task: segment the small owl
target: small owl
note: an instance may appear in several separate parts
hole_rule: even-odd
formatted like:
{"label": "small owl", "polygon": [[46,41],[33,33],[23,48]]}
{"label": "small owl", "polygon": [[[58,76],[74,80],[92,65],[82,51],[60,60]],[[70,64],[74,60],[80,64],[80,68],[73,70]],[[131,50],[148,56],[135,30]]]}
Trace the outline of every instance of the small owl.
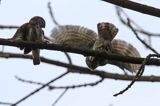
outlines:
{"label": "small owl", "polygon": [[[38,16],[33,16],[35,17],[31,18],[29,22],[24,24],[19,27],[14,35],[11,39],[11,40],[16,41],[23,41],[38,42],[43,42],[44,38],[44,33],[42,29],[43,28],[45,28],[45,21],[42,17]],[[33,63],[35,65],[36,65],[40,64],[40,60],[39,53],[40,55],[40,50],[36,48],[24,47],[20,47],[20,50],[24,50],[24,54],[27,54],[32,51]]]}
{"label": "small owl", "polygon": [[[111,42],[114,38],[118,32],[118,28],[114,25],[110,23],[106,23],[102,22],[103,23],[98,23],[97,25],[98,33],[98,37],[95,42],[92,48],[92,50],[100,51],[102,52],[111,53],[112,51],[112,46]],[[86,64],[87,64],[89,68],[93,70],[99,66],[102,66],[108,63],[108,61],[106,59],[98,57],[90,56],[86,58]]]}

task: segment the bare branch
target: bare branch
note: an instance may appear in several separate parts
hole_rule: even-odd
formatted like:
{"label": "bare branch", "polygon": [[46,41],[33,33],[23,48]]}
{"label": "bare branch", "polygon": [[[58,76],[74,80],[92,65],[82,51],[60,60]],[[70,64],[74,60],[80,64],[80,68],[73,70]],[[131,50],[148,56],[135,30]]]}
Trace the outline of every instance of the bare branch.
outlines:
{"label": "bare branch", "polygon": [[0,105],[5,105],[12,106],[13,104],[12,103],[4,102],[0,102]]}
{"label": "bare branch", "polygon": [[[125,56],[113,54],[105,53],[107,52],[96,51],[85,49],[71,47],[62,45],[52,44],[39,43],[33,42],[24,42],[26,41],[20,42],[15,42],[5,39],[0,38],[0,45],[5,45],[19,47],[23,46],[26,47],[40,48],[41,49],[54,50],[66,52],[76,53],[78,54],[82,54],[86,56],[97,56],[105,58],[111,60],[119,61],[124,62],[132,63],[137,64],[141,64],[144,60],[144,58],[140,58]],[[160,63],[159,59],[151,59],[145,64],[148,65],[160,65]]]}
{"label": "bare branch", "polygon": [[130,19],[131,23],[132,23],[138,28],[134,28],[136,31],[140,33],[148,36],[159,37],[160,37],[160,34],[158,33],[156,33],[150,32],[144,29],[134,21],[127,15],[123,9],[117,6],[115,7],[116,9],[119,20],[124,24],[127,25],[127,22],[123,19],[121,14],[123,13],[123,14],[126,18]]}
{"label": "bare branch", "polygon": [[[51,90],[55,89],[53,90],[58,89],[65,89],[62,93],[55,101],[52,105],[53,106],[55,106],[57,103],[64,95],[69,89],[73,89],[78,88],[90,86],[95,86],[102,82],[104,80],[102,77],[101,79],[95,82],[91,83],[82,84],[69,86],[58,86],[60,87],[48,85],[50,91]],[[23,82],[31,84],[42,85],[43,87],[44,83],[38,82],[27,80],[21,78],[16,76],[15,78],[20,81]]]}
{"label": "bare branch", "polygon": [[13,25],[0,25],[0,29],[15,29],[19,28],[19,26]]}
{"label": "bare branch", "polygon": [[[56,21],[53,11],[52,12],[51,2],[49,0],[48,5],[49,13],[53,22],[56,26],[57,26],[61,25]],[[64,53],[68,60],[71,65],[72,65],[72,60],[70,56],[67,52],[64,52]],[[69,69],[68,68],[68,70],[69,70]]]}
{"label": "bare branch", "polygon": [[142,27],[141,29],[136,29],[136,31],[142,34],[154,37],[160,37],[160,34],[159,33],[155,33],[144,30],[144,28],[142,31]]}
{"label": "bare branch", "polygon": [[50,84],[63,77],[69,73],[68,71],[59,76],[46,83],[46,84],[40,87],[27,95],[16,102],[11,106],[15,106],[22,102],[28,98],[32,96],[41,90],[46,87]]}
{"label": "bare branch", "polygon": [[[127,76],[125,75],[115,74],[104,71],[97,70],[93,71],[92,71],[89,69],[85,67],[75,65],[71,65],[66,63],[53,60],[42,57],[41,56],[41,61],[45,63],[52,64],[50,65],[55,65],[63,67],[72,69],[71,72],[76,73],[80,73],[92,75],[98,76],[102,78],[106,78],[118,80],[132,81],[134,77],[135,76],[127,75]],[[32,56],[30,55],[26,55],[11,53],[6,53],[0,52],[0,57],[7,58],[17,58],[32,59]],[[156,82],[160,82],[160,76],[156,76],[150,75],[152,76],[142,76],[138,81]],[[151,58],[150,60],[152,60]]]}
{"label": "bare branch", "polygon": [[116,5],[121,7],[136,11],[142,13],[150,15],[157,17],[160,17],[160,9],[146,5],[141,4],[128,0],[101,0],[115,5]]}
{"label": "bare branch", "polygon": [[143,62],[140,68],[135,77],[129,85],[124,89],[118,93],[114,94],[114,96],[117,96],[124,93],[125,92],[130,88],[131,88],[131,87],[135,82],[136,80],[137,82],[138,78],[139,80],[142,75],[145,69],[145,65],[147,62],[151,57],[156,57],[154,56],[159,57],[160,57],[160,55],[150,54],[150,56],[149,54]]}
{"label": "bare branch", "polygon": [[64,95],[68,90],[69,89],[65,89],[62,93],[55,101],[52,105],[53,106],[55,106],[58,102]]}
{"label": "bare branch", "polygon": [[[141,29],[141,32],[142,31],[144,32],[146,31],[142,30],[143,29],[133,21],[130,19],[130,18],[121,8],[117,7],[116,6],[117,14],[121,22],[125,25],[130,28],[135,35],[138,40],[147,48],[149,49],[156,54],[158,54],[158,52],[153,48],[149,45],[143,40],[140,38],[137,32],[139,30],[140,31],[140,30],[135,28],[131,25],[131,23],[135,23],[133,24],[135,25],[139,28]],[[125,20],[122,18],[121,13],[122,11],[123,13],[127,19]],[[149,39],[150,37],[152,35],[149,35]],[[146,33],[148,33],[147,31]]]}
{"label": "bare branch", "polygon": [[152,51],[156,54],[160,54],[153,48],[140,38],[138,34],[134,29],[130,23],[130,20],[128,18],[128,26],[136,36],[139,41]]}
{"label": "bare branch", "polygon": [[48,7],[51,18],[53,22],[56,26],[57,26],[61,25],[56,21],[53,11],[52,12],[51,2],[48,2]]}
{"label": "bare branch", "polygon": [[77,85],[65,86],[60,86],[58,87],[54,86],[50,86],[49,90],[50,88],[50,90],[55,89],[72,89],[84,87],[92,86],[92,87],[97,85],[102,82],[103,82],[104,78],[99,79],[98,81],[90,83],[81,84]]}
{"label": "bare branch", "polygon": [[[60,89],[73,89],[78,88],[91,86],[95,86],[102,82],[103,82],[104,79],[102,78],[98,80],[98,81],[90,83],[80,84],[76,85],[64,86],[56,86],[48,85],[49,89],[49,90]],[[33,81],[24,79],[21,78],[16,76],[15,78],[20,81],[26,83],[40,85],[44,85],[44,83],[38,82]]]}
{"label": "bare branch", "polygon": [[[61,25],[56,21],[53,11],[52,12],[51,2],[48,2],[48,7],[51,18],[53,22],[56,26],[57,26]],[[70,55],[66,52],[63,53],[66,55],[66,56],[70,64],[72,65],[72,61]]]}

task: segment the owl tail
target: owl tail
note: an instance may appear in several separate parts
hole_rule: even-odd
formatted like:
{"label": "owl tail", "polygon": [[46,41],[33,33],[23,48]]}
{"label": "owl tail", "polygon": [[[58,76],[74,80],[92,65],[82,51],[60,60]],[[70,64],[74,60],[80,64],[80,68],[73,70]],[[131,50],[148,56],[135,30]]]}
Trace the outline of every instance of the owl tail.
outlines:
{"label": "owl tail", "polygon": [[35,65],[39,65],[40,63],[40,56],[39,58],[40,50],[38,49],[33,49],[32,52],[33,64]]}

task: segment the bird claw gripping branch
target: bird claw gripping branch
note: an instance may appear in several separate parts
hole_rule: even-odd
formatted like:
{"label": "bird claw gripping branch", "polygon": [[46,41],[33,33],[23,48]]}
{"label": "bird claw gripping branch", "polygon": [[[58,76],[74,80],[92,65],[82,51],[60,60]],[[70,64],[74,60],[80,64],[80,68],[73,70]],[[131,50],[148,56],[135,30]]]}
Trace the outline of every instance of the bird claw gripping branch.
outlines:
{"label": "bird claw gripping branch", "polygon": [[[29,22],[24,24],[19,27],[14,35],[10,40],[13,41],[22,41],[37,42],[44,42],[44,30],[43,32],[42,28],[45,28],[45,21],[42,17],[38,16],[35,16],[31,18]],[[36,48],[24,47],[20,47],[20,50],[24,50],[24,54],[29,54],[27,53],[32,52],[33,64],[36,65],[40,64],[40,59],[39,54],[40,56],[40,50]]]}
{"label": "bird claw gripping branch", "polygon": [[[96,51],[100,51],[108,53],[113,53],[119,55],[135,57],[140,57],[140,55],[136,48],[135,48],[130,44],[124,41],[120,40],[114,40],[114,38],[118,32],[118,28],[114,25],[111,23],[106,23],[102,22],[97,24],[98,34],[98,35],[93,31],[87,28],[76,25],[61,25],[53,29],[53,31],[51,35],[53,42],[53,43],[58,44],[65,45],[78,48],[85,49],[91,49]],[[91,56],[87,56],[89,57],[86,57],[86,63],[88,67],[92,70],[93,70],[99,66],[103,66],[107,64],[112,64],[117,66],[124,70],[125,69],[126,69],[131,72],[137,72],[138,68],[139,70],[139,65],[135,64],[119,62],[105,59],[103,58]]]}

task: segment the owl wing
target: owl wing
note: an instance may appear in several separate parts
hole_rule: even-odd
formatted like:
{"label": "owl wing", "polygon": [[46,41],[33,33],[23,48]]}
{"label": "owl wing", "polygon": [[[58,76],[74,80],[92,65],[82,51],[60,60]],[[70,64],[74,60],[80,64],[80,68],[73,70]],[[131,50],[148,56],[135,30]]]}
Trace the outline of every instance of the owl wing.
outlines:
{"label": "owl wing", "polygon": [[[112,41],[112,51],[114,54],[126,56],[135,57],[141,57],[140,54],[136,48],[127,42],[126,42],[122,40],[118,40],[116,39]],[[121,62],[114,61],[110,61],[110,63],[116,65],[122,69],[126,69],[131,72],[137,72],[140,67],[140,65],[136,64]]]}
{"label": "owl wing", "polygon": [[[17,30],[13,37],[10,39],[13,41],[25,41],[26,39],[26,30],[28,23],[24,23],[26,24],[21,25]],[[20,47],[20,50],[23,50],[24,48],[25,47]]]}

